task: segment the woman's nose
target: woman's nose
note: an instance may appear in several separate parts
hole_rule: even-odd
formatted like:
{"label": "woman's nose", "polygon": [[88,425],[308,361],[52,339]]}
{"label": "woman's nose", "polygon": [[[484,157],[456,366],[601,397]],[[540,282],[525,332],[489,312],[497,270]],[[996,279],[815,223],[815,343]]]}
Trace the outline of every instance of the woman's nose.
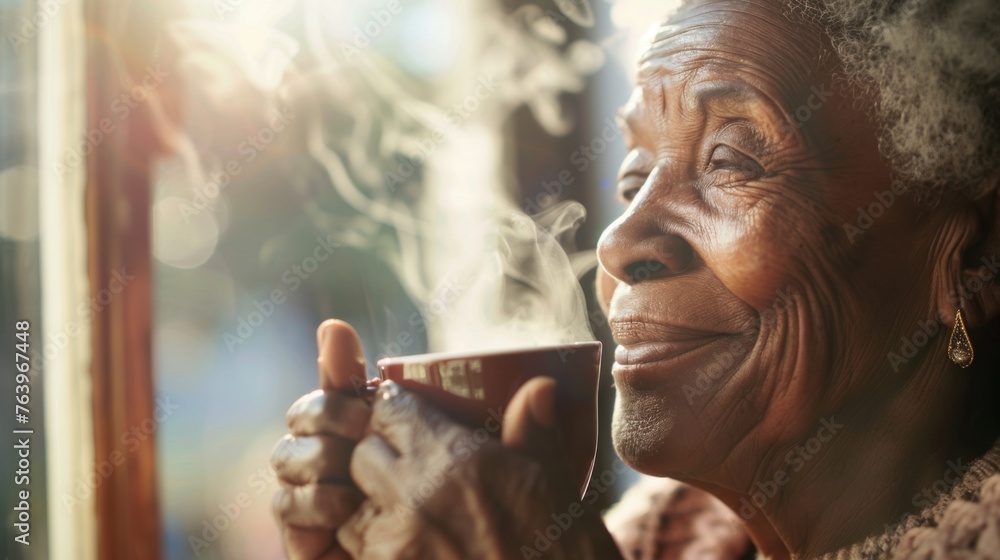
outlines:
{"label": "woman's nose", "polygon": [[598,244],[598,255],[601,265],[607,273],[620,283],[633,284],[648,280],[667,277],[683,273],[689,269],[694,259],[694,251],[690,244],[680,236],[665,231],[645,211],[633,209],[622,216],[605,230]]}

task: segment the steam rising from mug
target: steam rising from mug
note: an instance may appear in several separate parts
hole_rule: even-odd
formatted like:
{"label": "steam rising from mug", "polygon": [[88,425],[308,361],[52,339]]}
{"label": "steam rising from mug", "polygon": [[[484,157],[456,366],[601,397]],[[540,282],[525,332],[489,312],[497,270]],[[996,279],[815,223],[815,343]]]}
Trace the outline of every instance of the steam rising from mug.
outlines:
{"label": "steam rising from mug", "polygon": [[471,282],[455,303],[449,318],[460,322],[462,328],[450,330],[444,350],[479,350],[521,346],[533,346],[594,340],[586,309],[586,301],[577,277],[597,263],[593,252],[573,252],[573,237],[585,218],[585,209],[576,202],[565,202],[554,206],[532,218],[513,210],[500,217],[496,230],[496,251],[487,255],[491,266]]}
{"label": "steam rising from mug", "polygon": [[[582,92],[586,76],[604,64],[603,49],[586,40],[570,41],[559,20],[538,6],[525,5],[508,14],[499,0],[475,0],[379,13],[361,10],[352,28],[348,4],[338,2],[247,0],[233,13],[219,14],[215,21],[176,21],[169,36],[178,51],[178,72],[191,77],[190,109],[205,111],[212,126],[197,130],[202,121],[194,116],[174,143],[188,179],[175,182],[179,201],[206,193],[207,209],[197,208],[197,220],[225,214],[219,190],[202,187],[230,160],[248,167],[274,166],[284,182],[277,183],[305,200],[303,212],[322,235],[332,235],[335,241],[382,257],[422,313],[417,321],[397,317],[382,346],[402,331],[416,338],[426,333],[430,351],[489,349],[593,340],[578,277],[597,262],[593,252],[577,253],[572,240],[586,213],[578,203],[556,204],[530,218],[519,209],[547,205],[518,203],[503,180],[510,172],[502,132],[512,112],[527,107],[542,128],[554,135],[566,134],[574,124],[559,100],[564,94]],[[293,112],[293,122],[257,151],[252,165],[238,153],[218,153],[218,147],[239,146],[247,132],[266,126],[275,111]],[[476,53],[454,59],[447,72],[425,81],[399,67],[415,56],[439,57],[445,52]],[[287,254],[278,238],[260,249],[262,266]],[[275,29],[290,14],[302,17],[301,35],[289,36]],[[413,55],[450,33],[455,43],[445,50]],[[462,25],[426,26],[429,16]],[[374,315],[383,314],[384,301],[370,300]],[[337,208],[316,202],[320,196],[337,199]],[[393,42],[408,37],[401,54],[393,52]],[[415,353],[413,344],[382,353]],[[427,30],[416,42],[402,31]],[[587,12],[572,12],[586,21]]]}

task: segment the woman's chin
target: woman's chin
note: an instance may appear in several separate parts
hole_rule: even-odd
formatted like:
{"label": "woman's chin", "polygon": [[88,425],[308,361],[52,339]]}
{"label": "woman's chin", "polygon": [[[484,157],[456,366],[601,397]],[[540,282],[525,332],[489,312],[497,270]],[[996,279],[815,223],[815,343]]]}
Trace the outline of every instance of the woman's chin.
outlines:
{"label": "woman's chin", "polygon": [[662,398],[632,396],[623,398],[620,394],[616,401],[612,426],[612,437],[615,450],[624,462],[636,471],[653,476],[668,476],[672,473],[687,471],[692,465],[691,461],[697,458],[702,450],[698,435],[700,431],[697,426],[684,430],[683,422],[678,416],[676,409],[666,406]]}

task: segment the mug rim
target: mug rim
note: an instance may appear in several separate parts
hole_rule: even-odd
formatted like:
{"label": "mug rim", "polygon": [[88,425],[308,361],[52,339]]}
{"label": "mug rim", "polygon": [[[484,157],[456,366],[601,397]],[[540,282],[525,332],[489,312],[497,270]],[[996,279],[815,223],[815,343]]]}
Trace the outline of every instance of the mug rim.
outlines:
{"label": "mug rim", "polygon": [[379,367],[385,367],[397,364],[440,361],[456,359],[483,358],[489,358],[514,354],[529,354],[550,352],[568,349],[573,350],[595,348],[602,348],[602,341],[586,341],[535,346],[529,346],[502,348],[487,350],[470,350],[435,352],[405,356],[380,358],[375,364]]}

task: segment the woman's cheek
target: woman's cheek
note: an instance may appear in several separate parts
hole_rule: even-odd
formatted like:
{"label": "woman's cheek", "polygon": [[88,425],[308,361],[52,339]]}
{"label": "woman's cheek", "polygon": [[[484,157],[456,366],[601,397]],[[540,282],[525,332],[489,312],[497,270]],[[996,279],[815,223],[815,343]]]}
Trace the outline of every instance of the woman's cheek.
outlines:
{"label": "woman's cheek", "polygon": [[765,247],[752,243],[727,247],[727,251],[721,251],[713,255],[706,255],[705,259],[712,272],[727,289],[740,300],[754,309],[760,310],[769,306],[777,295],[791,284],[791,278],[783,273],[783,265],[773,247]]}

